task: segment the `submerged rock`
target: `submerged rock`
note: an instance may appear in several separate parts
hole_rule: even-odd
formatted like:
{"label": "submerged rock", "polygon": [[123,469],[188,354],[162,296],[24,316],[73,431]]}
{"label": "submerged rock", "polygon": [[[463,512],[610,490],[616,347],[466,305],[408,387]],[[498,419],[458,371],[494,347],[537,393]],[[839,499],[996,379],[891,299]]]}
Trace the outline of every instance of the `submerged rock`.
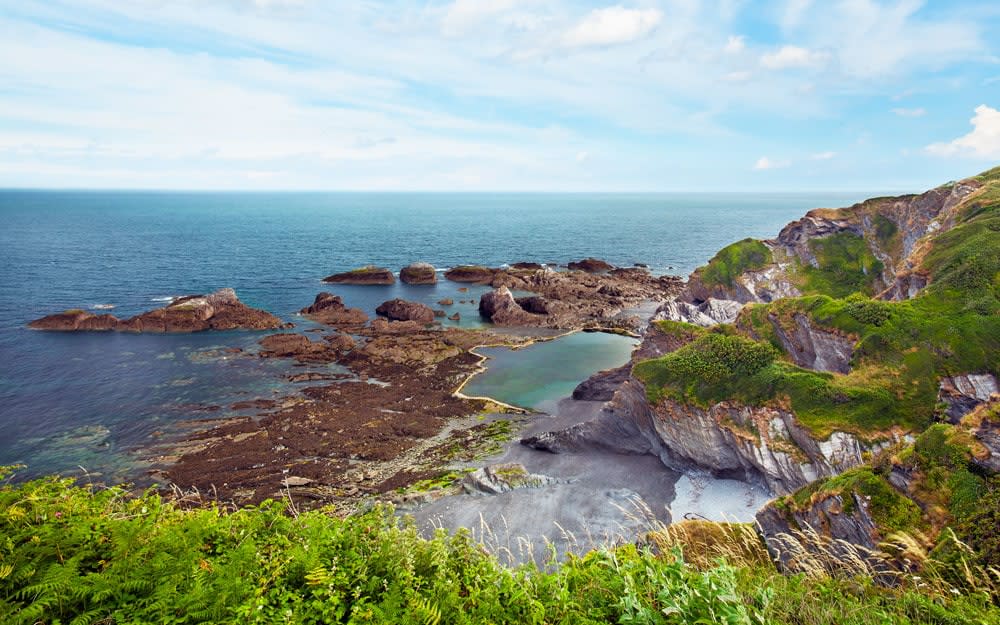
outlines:
{"label": "submerged rock", "polygon": [[488,284],[493,280],[496,270],[480,266],[465,265],[452,268],[444,273],[445,278],[455,282]]}
{"label": "submerged rock", "polygon": [[171,333],[185,333],[212,330],[248,329],[255,330],[286,328],[291,326],[270,313],[248,307],[238,299],[233,289],[225,288],[207,295],[190,295],[177,298],[165,307],[144,313],[122,321],[110,314],[95,315],[79,309],[75,309],[44,317],[28,324],[30,328],[49,331],[113,331]]}
{"label": "submerged rock", "polygon": [[571,270],[577,270],[589,273],[599,273],[611,271],[614,267],[614,266],[600,259],[592,258],[585,258],[585,259],[568,263],[567,267]]}
{"label": "submerged rock", "polygon": [[432,264],[417,262],[404,267],[400,272],[400,279],[403,283],[420,285],[427,284],[435,284],[437,281],[436,271]]}
{"label": "submerged rock", "polygon": [[394,284],[395,278],[393,274],[389,269],[372,265],[368,265],[351,271],[334,274],[323,279],[324,282],[340,284],[361,285],[389,285]]}

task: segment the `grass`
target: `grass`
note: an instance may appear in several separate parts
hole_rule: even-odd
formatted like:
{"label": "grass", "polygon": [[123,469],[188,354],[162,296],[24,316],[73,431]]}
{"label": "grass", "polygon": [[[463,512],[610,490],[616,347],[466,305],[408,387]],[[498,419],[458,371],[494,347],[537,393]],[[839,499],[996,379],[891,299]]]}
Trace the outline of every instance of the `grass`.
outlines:
{"label": "grass", "polygon": [[850,232],[842,232],[825,237],[809,240],[809,246],[817,261],[817,266],[803,265],[799,268],[802,292],[812,294],[825,294],[834,297],[845,297],[853,293],[874,294],[874,286],[880,277],[884,267],[873,255],[863,237]]}
{"label": "grass", "polygon": [[975,623],[998,622],[1000,613],[987,589],[904,578],[893,588],[879,586],[863,573],[847,576],[814,572],[784,576],[775,569],[750,525],[683,524],[662,530],[643,545],[610,546],[545,565],[503,566],[465,531],[422,538],[414,527],[382,507],[362,515],[339,519],[323,509],[297,514],[274,501],[236,511],[210,506],[186,509],[150,493],[133,498],[120,489],[80,488],[67,480],[53,478],[0,488],[0,621],[14,625],[41,623],[242,623],[459,623],[635,623],[672,624],[693,623],[760,624]]}
{"label": "grass", "polygon": [[699,271],[702,282],[707,286],[719,286],[730,287],[734,286],[734,279],[744,272],[761,268],[772,262],[772,255],[770,249],[759,240],[748,238],[732,244],[722,249]]}

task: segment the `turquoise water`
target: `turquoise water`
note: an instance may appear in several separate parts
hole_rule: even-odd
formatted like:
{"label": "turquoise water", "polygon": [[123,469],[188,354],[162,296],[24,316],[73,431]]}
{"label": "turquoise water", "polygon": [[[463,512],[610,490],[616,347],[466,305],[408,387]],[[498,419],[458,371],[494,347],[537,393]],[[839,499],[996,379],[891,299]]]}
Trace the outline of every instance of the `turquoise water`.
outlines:
{"label": "turquoise water", "polygon": [[487,371],[472,378],[462,391],[469,396],[487,396],[519,407],[532,408],[569,396],[577,385],[597,371],[618,367],[626,363],[638,343],[636,339],[613,334],[596,332],[580,332],[515,350],[504,348],[481,348],[476,351],[487,357]]}
{"label": "turquoise water", "polygon": [[[328,289],[372,313],[379,303],[397,296],[433,304],[441,298],[477,300],[481,287],[460,294],[455,283],[442,282],[435,286],[331,287],[320,282],[324,276],[371,262],[395,269],[421,259],[442,268],[468,262],[495,265],[524,260],[559,264],[591,255],[619,264],[648,263],[656,273],[686,274],[726,244],[747,236],[772,237],[784,224],[816,206],[843,206],[872,194],[496,194],[224,193],[0,191],[0,464],[27,463],[34,474],[86,469],[119,473],[125,455],[185,419],[230,416],[233,401],[290,392],[289,365],[255,358],[212,357],[219,347],[252,349],[262,334],[237,332],[178,336],[39,333],[24,329],[29,320],[68,308],[111,304],[120,318],[162,305],[167,297],[233,286],[244,301],[308,328],[294,313]],[[603,359],[601,350],[583,353],[545,347],[532,372],[513,396],[527,405],[576,383],[560,377],[576,360]],[[480,325],[475,303],[455,304],[464,325]],[[583,335],[573,341],[599,340]]]}

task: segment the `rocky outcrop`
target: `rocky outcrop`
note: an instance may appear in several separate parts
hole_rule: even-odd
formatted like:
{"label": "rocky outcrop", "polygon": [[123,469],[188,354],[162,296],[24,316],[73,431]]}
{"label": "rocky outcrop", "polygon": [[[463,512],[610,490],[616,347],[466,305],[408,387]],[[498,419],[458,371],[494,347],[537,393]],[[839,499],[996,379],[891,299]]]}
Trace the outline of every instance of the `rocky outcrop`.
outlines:
{"label": "rocky outcrop", "polygon": [[472,283],[487,284],[491,282],[498,270],[488,268],[480,266],[463,265],[455,267],[445,271],[444,277],[451,281],[463,283]]}
{"label": "rocky outcrop", "polygon": [[502,286],[494,290],[483,294],[479,303],[479,311],[482,316],[500,326],[536,326],[544,324],[544,316],[529,312],[520,306],[507,287]]}
{"label": "rocky outcrop", "polygon": [[264,311],[248,307],[239,300],[232,289],[225,288],[207,295],[191,295],[177,298],[165,307],[122,320],[108,314],[96,315],[76,309],[44,317],[29,323],[29,328],[50,331],[105,331],[171,333],[186,333],[210,330],[227,330],[240,329],[259,330],[278,329],[292,326]]}
{"label": "rocky outcrop", "polygon": [[496,495],[520,488],[539,488],[559,482],[555,477],[529,473],[523,465],[518,463],[505,463],[480,468],[462,478],[461,484],[464,491],[469,494],[481,494]]}
{"label": "rocky outcrop", "polygon": [[722,323],[731,323],[736,320],[744,304],[737,301],[710,298],[698,304],[694,304],[684,301],[672,300],[664,303],[656,312],[652,320],[668,320],[684,322],[706,327]]}
{"label": "rocky outcrop", "polygon": [[582,271],[589,273],[599,273],[611,271],[614,266],[600,259],[592,258],[586,258],[579,261],[573,261],[568,263],[568,269]]}
{"label": "rocky outcrop", "polygon": [[335,362],[341,353],[354,347],[354,341],[347,336],[338,333],[328,337],[322,342],[314,342],[304,335],[289,333],[269,335],[257,343],[262,347],[258,355],[262,358],[292,358],[301,363],[307,363],[314,364]]}
{"label": "rocky outcrop", "polygon": [[368,322],[369,317],[364,311],[358,308],[350,308],[345,306],[340,296],[327,292],[321,292],[316,297],[313,304],[299,311],[301,315],[306,316],[315,321],[337,327],[362,326]]}
{"label": "rocky outcrop", "polygon": [[395,278],[392,272],[386,268],[369,265],[351,271],[334,274],[323,279],[323,281],[329,283],[355,285],[389,285],[394,284]]}
{"label": "rocky outcrop", "polygon": [[631,376],[631,363],[620,367],[598,372],[579,384],[573,391],[572,398],[576,400],[589,401],[610,401],[619,387]]}
{"label": "rocky outcrop", "polygon": [[946,414],[951,423],[957,423],[962,417],[1000,393],[1000,387],[995,376],[987,374],[968,374],[945,377],[940,380],[938,400],[947,406]]}
{"label": "rocky outcrop", "polygon": [[385,302],[379,305],[376,309],[376,313],[393,321],[412,321],[424,324],[433,323],[435,318],[434,310],[423,304],[397,298]]}
{"label": "rocky outcrop", "polygon": [[849,562],[860,558],[876,571],[886,570],[886,560],[877,555],[878,546],[884,539],[872,515],[871,500],[851,490],[845,493],[825,496],[803,510],[780,508],[772,502],[756,514],[758,529],[764,537],[769,552],[783,570],[793,572],[809,571],[808,561],[829,558],[831,562]]}
{"label": "rocky outcrop", "polygon": [[436,270],[432,265],[422,262],[417,262],[409,265],[401,270],[399,276],[401,281],[408,284],[422,285],[433,284],[437,282]]}
{"label": "rocky outcrop", "polygon": [[851,369],[850,365],[856,342],[853,338],[814,326],[806,314],[797,313],[792,316],[791,324],[784,324],[774,315],[769,315],[769,320],[786,353],[798,366],[814,370],[847,374]]}

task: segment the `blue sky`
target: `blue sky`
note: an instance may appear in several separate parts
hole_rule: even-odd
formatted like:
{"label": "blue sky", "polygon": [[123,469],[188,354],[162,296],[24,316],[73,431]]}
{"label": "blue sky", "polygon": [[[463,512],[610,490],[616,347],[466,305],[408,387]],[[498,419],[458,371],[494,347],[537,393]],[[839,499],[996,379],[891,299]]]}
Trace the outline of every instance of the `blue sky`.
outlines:
{"label": "blue sky", "polygon": [[688,0],[589,1],[559,0],[466,0],[323,2],[319,0],[0,0],[0,187],[559,191],[920,190],[1000,164],[1000,4],[992,0],[949,1],[781,0],[775,2]]}

